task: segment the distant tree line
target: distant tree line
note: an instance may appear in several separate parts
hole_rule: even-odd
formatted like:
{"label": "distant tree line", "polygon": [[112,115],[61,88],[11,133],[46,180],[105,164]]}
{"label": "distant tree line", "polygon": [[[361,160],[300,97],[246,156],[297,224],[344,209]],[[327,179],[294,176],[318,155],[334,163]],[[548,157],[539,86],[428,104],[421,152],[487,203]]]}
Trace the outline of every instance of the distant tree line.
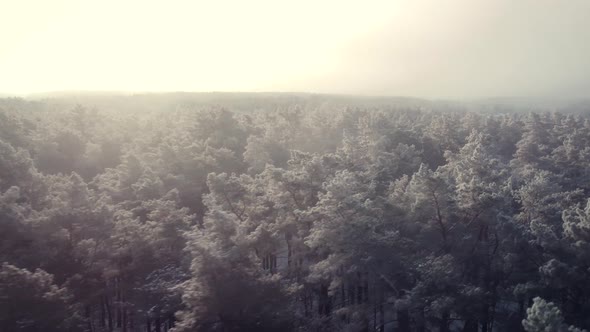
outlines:
{"label": "distant tree line", "polygon": [[129,106],[126,112],[80,106],[61,110],[12,100],[0,110],[0,331],[173,332],[204,331],[465,331],[579,331],[590,328],[590,119],[586,114],[488,112],[410,107],[336,107],[282,104],[268,110],[235,111],[212,106],[164,108],[147,112]]}

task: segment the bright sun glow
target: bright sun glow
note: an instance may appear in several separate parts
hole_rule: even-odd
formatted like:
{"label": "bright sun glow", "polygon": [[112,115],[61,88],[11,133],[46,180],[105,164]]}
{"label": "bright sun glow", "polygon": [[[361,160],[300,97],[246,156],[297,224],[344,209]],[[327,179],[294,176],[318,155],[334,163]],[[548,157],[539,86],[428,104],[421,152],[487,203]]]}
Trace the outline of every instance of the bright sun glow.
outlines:
{"label": "bright sun glow", "polygon": [[190,91],[298,91],[421,96],[428,97],[463,97],[516,94],[579,94],[590,86],[587,74],[590,70],[590,1],[580,0],[557,1],[459,0],[437,1],[416,0],[358,1],[168,1],[0,0],[0,92],[22,93],[63,90]]}

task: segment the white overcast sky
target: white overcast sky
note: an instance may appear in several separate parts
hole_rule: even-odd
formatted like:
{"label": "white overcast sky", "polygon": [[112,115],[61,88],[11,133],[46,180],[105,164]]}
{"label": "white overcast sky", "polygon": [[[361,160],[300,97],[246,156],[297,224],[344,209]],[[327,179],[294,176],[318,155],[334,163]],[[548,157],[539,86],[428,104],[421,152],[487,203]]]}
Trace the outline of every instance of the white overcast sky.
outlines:
{"label": "white overcast sky", "polygon": [[590,0],[366,0],[362,1],[302,0],[293,1],[157,0],[0,0],[0,92],[25,93],[70,90],[179,91],[290,91],[427,97],[432,98],[466,98],[500,96],[541,96],[586,97],[590,91]]}

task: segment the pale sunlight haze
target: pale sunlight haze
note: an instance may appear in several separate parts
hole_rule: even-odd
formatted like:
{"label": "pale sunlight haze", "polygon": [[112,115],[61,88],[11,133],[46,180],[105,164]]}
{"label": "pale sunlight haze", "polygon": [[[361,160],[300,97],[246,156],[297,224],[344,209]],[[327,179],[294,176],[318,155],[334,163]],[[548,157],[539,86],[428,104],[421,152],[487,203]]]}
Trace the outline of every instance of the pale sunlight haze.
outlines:
{"label": "pale sunlight haze", "polygon": [[495,96],[582,96],[590,87],[590,0],[551,0],[459,0],[437,1],[416,0],[362,1],[111,1],[56,0],[52,1],[0,1],[0,7],[0,92],[24,94],[38,92],[72,90],[168,91],[284,91],[427,97],[432,98],[465,98]]}

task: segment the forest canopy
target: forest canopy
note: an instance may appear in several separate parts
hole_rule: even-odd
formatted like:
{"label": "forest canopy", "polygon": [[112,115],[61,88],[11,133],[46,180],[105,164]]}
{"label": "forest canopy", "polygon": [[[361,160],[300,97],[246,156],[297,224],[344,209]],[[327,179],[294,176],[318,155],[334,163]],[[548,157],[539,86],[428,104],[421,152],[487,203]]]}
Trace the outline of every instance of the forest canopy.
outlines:
{"label": "forest canopy", "polygon": [[406,98],[380,98],[291,94],[180,94],[94,95],[0,99],[0,331],[69,332],[305,331],[465,331],[582,331],[590,325],[590,103],[551,104],[524,100],[489,100],[474,102],[431,101]]}

